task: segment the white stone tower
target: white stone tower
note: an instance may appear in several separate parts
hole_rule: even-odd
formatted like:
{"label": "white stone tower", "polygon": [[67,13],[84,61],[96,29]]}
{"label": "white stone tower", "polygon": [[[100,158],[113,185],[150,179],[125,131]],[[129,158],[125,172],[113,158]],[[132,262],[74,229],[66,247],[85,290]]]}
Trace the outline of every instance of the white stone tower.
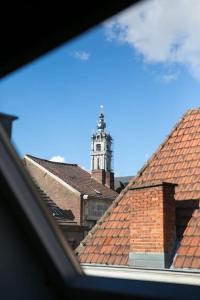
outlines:
{"label": "white stone tower", "polygon": [[104,185],[108,186],[108,187],[113,189],[114,187],[114,174],[112,171],[112,138],[110,134],[105,132],[106,125],[103,112],[101,111],[100,113],[96,132],[92,135],[91,140],[91,173],[92,177]]}

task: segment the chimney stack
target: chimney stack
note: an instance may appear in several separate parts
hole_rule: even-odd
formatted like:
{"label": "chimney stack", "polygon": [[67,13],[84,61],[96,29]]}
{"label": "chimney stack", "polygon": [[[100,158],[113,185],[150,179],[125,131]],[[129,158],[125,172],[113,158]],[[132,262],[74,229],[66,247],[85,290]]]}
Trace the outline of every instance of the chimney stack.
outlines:
{"label": "chimney stack", "polygon": [[109,188],[114,190],[114,174],[115,173],[106,171],[103,169],[100,169],[96,170],[92,170],[91,173],[91,177],[103,185],[104,185]]}
{"label": "chimney stack", "polygon": [[10,139],[11,139],[12,131],[12,122],[18,119],[19,118],[15,116],[2,113],[0,113],[0,123],[7,134],[9,138]]}
{"label": "chimney stack", "polygon": [[97,181],[103,185],[105,185],[105,170],[101,169],[97,170],[92,170],[91,173],[91,178],[95,179]]}
{"label": "chimney stack", "polygon": [[175,214],[175,201],[174,197],[175,191],[175,184],[163,182],[156,182],[148,184],[140,184],[136,185],[128,192],[131,198],[131,208],[130,231],[130,242],[129,265],[134,267],[149,268],[169,268],[171,264],[175,245],[176,237]]}

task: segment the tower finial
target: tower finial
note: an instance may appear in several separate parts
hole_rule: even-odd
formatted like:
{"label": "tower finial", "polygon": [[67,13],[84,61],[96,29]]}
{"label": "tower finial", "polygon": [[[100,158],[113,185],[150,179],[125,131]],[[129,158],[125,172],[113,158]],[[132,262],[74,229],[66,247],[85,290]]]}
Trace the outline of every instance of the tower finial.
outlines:
{"label": "tower finial", "polygon": [[100,105],[100,111],[99,118],[97,126],[97,130],[100,131],[104,131],[104,130],[106,127],[106,123],[104,121],[103,106],[104,105]]}

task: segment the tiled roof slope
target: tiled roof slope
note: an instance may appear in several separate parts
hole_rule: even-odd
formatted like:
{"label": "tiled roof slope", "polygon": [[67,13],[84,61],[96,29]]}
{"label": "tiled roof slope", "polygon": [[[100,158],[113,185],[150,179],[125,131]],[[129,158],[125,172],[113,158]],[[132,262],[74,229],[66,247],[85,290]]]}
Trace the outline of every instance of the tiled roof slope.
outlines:
{"label": "tiled roof slope", "polygon": [[177,252],[173,265],[176,268],[187,268],[200,269],[200,209],[196,209],[193,213],[192,217],[189,222],[185,231],[184,232],[183,237],[177,250]]}
{"label": "tiled roof slope", "polygon": [[87,194],[88,196],[98,198],[98,197],[103,198],[115,199],[118,195],[115,191],[108,188],[99,183],[95,180],[91,178],[91,174],[84,170],[76,164],[74,164],[60,163],[38,158],[30,155],[26,155],[40,165],[59,178],[71,186],[82,194]]}
{"label": "tiled roof slope", "polygon": [[178,184],[176,189],[175,200],[185,200],[200,199],[200,109],[195,109],[193,110],[189,110],[183,117],[167,138],[144,167],[139,173],[135,181],[140,182],[159,180],[176,183]]}
{"label": "tiled roof slope", "polygon": [[92,263],[114,265],[127,265],[128,261],[129,245],[129,221],[130,213],[128,202],[129,204],[129,199],[126,195],[117,205],[111,205],[112,209],[107,211],[101,221],[97,223],[89,233],[86,239],[82,242],[80,247],[78,249],[79,259],[81,263]]}
{"label": "tiled roof slope", "polygon": [[[193,109],[188,111],[177,124],[170,134],[160,146],[147,163],[138,173],[138,175],[130,181],[129,185],[124,189],[108,210],[77,249],[77,254],[81,263],[102,263],[127,265],[129,244],[129,218],[127,214],[129,210],[128,192],[129,188],[133,187],[135,183],[142,182],[149,182],[158,180],[170,182],[178,184],[175,193],[175,199],[181,203],[185,203],[186,207],[191,200],[196,200],[200,199],[200,109]],[[120,250],[118,259],[116,257],[118,253],[117,248],[113,248],[113,244],[117,243],[118,236],[121,236],[118,246]],[[179,227],[179,220],[185,223],[186,221],[181,215],[177,222]],[[105,229],[105,224],[110,224],[110,229]],[[125,236],[123,241],[124,228],[126,228]],[[175,266],[179,268],[179,264],[175,262]],[[187,264],[188,269],[193,266]],[[95,251],[95,255],[89,255]],[[104,252],[106,248],[108,252]],[[105,258],[109,255],[109,259]],[[180,267],[184,267],[183,263]],[[123,222],[123,227],[120,226]],[[184,224],[185,228],[188,225]]]}

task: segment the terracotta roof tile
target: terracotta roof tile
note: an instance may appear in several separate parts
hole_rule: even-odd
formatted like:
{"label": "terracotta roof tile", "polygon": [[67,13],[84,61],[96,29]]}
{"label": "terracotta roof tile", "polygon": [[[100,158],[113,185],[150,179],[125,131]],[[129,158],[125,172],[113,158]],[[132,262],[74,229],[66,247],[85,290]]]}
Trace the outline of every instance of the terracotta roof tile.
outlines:
{"label": "terracotta roof tile", "polygon": [[200,257],[194,257],[191,265],[191,268],[196,269],[200,269]]}
{"label": "terracotta roof tile", "polygon": [[[181,240],[173,264],[174,268],[200,268],[199,262],[200,256],[199,252],[200,244],[200,211],[199,207],[200,191],[200,109],[194,109],[188,111],[176,125],[170,134],[158,148],[158,149],[133,179],[129,182],[128,186],[124,189],[101,219],[93,228],[88,236],[85,240],[93,240],[99,233],[100,227],[102,236],[107,238],[103,242],[99,240],[99,252],[106,245],[112,245],[119,246],[119,248],[111,248],[115,251],[104,255],[103,263],[126,265],[128,264],[128,258],[130,239],[130,223],[129,221],[130,201],[128,190],[136,184],[142,182],[166,181],[178,184],[175,191],[175,201],[184,207],[177,206],[176,210],[177,214],[177,230],[178,236]],[[83,262],[82,253],[84,253],[84,241],[77,249],[77,254],[81,262]],[[194,212],[191,220],[190,220],[193,210]],[[181,204],[185,203],[185,207]]]}
{"label": "terracotta roof tile", "polygon": [[120,260],[121,262],[122,256],[120,255],[116,255],[115,264],[116,265],[120,265]]}
{"label": "terracotta roof tile", "polygon": [[188,251],[185,253],[185,255],[193,257],[196,253],[197,247],[189,247]]}
{"label": "terracotta roof tile", "polygon": [[104,256],[103,255],[99,255],[97,261],[96,262],[97,264],[101,264],[103,260]]}
{"label": "terracotta roof tile", "polygon": [[102,264],[106,264],[108,257],[108,255],[101,255],[103,256],[102,260]]}
{"label": "terracotta roof tile", "polygon": [[120,260],[120,265],[127,265],[128,263],[128,255],[123,255],[121,261]]}
{"label": "terracotta roof tile", "polygon": [[181,256],[185,256],[187,254],[189,247],[190,246],[186,246],[182,245],[184,246],[178,248],[177,253],[177,254]]}
{"label": "terracotta roof tile", "polygon": [[[178,247],[177,255],[173,264],[176,268],[199,268],[200,266],[200,226],[199,222],[200,216],[200,209],[195,209],[195,211],[194,211],[191,219],[188,223],[185,231],[184,231],[182,240],[180,242],[179,249]],[[182,266],[179,264],[180,258],[184,258],[184,262]]]}
{"label": "terracotta roof tile", "polygon": [[111,254],[107,262],[108,265],[113,265],[115,262],[116,256]]}
{"label": "terracotta roof tile", "polygon": [[90,255],[89,253],[85,260],[87,263],[92,263],[93,258],[95,254],[94,253],[90,253]]}
{"label": "terracotta roof tile", "polygon": [[192,264],[193,257],[187,256],[186,256],[182,267],[185,268],[190,268]]}

